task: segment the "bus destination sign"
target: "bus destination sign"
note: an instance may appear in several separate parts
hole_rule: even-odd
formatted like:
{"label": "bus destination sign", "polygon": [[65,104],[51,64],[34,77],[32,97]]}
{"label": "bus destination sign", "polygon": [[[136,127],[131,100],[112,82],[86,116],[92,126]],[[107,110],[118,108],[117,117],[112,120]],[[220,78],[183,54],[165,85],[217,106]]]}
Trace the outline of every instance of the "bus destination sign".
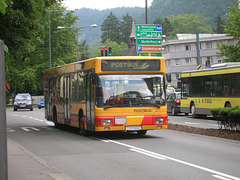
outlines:
{"label": "bus destination sign", "polygon": [[159,71],[160,69],[160,59],[158,60],[149,60],[145,59],[147,60],[127,60],[129,61],[123,60],[102,60],[102,71]]}

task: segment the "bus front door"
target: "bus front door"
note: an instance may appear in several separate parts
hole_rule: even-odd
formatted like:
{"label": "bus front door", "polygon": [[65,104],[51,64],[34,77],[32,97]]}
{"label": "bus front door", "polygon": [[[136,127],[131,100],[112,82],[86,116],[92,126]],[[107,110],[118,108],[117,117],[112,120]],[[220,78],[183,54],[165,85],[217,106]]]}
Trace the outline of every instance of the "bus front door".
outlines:
{"label": "bus front door", "polygon": [[93,85],[91,76],[87,76],[86,79],[87,77],[86,86],[86,107],[87,128],[89,130],[95,131],[95,111],[94,106],[95,108],[94,103],[94,83]]}
{"label": "bus front door", "polygon": [[65,76],[64,79],[64,93],[65,91],[64,96],[64,122],[65,120],[64,124],[66,124],[70,125],[70,76]]}

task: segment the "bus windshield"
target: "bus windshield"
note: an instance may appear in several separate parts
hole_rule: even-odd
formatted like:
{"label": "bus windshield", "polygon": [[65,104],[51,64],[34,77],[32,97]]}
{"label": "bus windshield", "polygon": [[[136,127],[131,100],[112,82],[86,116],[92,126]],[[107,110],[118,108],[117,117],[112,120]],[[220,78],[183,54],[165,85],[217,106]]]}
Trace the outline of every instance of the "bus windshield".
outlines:
{"label": "bus windshield", "polygon": [[100,75],[97,83],[96,90],[96,106],[104,108],[121,107],[152,107],[154,106],[159,107],[165,105],[165,88],[164,76],[160,74],[156,75],[147,74],[141,75],[124,75]]}

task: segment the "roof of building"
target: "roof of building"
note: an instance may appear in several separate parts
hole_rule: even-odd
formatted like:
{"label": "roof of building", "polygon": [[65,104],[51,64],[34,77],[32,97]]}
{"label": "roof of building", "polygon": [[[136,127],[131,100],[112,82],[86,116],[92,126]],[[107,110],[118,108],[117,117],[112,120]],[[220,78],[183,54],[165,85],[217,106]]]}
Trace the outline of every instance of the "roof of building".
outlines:
{"label": "roof of building", "polygon": [[[195,39],[196,39],[196,34],[176,34],[176,35],[179,41],[180,40]],[[203,38],[216,37],[224,37],[227,35],[223,34],[199,34],[199,38]]]}
{"label": "roof of building", "polygon": [[132,38],[136,38],[136,26],[134,21],[134,17],[133,16],[132,29],[131,34],[129,38],[132,39]]}
{"label": "roof of building", "polygon": [[137,56],[136,46],[133,46],[129,48],[130,49],[125,50],[123,54],[121,55],[124,56]]}

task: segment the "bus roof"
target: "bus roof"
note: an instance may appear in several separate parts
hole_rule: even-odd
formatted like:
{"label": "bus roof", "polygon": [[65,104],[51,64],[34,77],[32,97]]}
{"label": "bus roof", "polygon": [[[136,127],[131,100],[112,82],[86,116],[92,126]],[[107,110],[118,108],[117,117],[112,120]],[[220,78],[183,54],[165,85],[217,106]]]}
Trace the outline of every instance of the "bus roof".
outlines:
{"label": "bus roof", "polygon": [[209,68],[199,70],[183,71],[181,75],[182,78],[189,77],[206,76],[217,75],[224,74],[239,73],[240,71],[240,63],[236,62],[232,62],[234,63],[223,63],[216,65],[212,66]]}
{"label": "bus roof", "polygon": [[[83,60],[75,62],[68,64],[58,66],[50,69],[46,69],[44,75],[44,77],[55,76],[53,75],[62,74],[70,73],[74,72],[84,70],[95,68],[95,65],[93,65],[97,62],[99,62],[102,60],[161,60],[159,59],[164,60],[166,59],[164,57],[160,57],[142,56],[106,56],[108,57],[103,56],[105,57],[97,57],[85,60]],[[165,65],[164,63],[164,67],[165,69]],[[97,65],[96,66],[97,68]]]}

